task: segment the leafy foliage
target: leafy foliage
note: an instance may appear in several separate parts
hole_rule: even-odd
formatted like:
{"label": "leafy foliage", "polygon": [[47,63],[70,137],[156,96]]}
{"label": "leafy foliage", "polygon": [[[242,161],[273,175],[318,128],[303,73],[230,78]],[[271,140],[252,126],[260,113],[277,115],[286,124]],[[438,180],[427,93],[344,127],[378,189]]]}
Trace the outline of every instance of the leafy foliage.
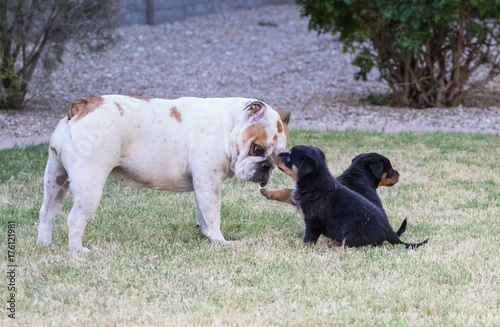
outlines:
{"label": "leafy foliage", "polygon": [[[461,103],[468,89],[484,85],[500,73],[499,61],[498,36],[500,0],[404,0],[400,1],[384,0],[296,0],[302,7],[302,16],[310,16],[309,28],[320,33],[339,33],[345,51],[357,52],[357,56],[353,64],[361,68],[354,78],[365,80],[372,67],[376,66],[402,105],[418,107],[443,106],[453,106]],[[471,83],[469,78],[481,68],[485,70],[485,74]]]}
{"label": "leafy foliage", "polygon": [[38,64],[41,59],[46,69],[52,69],[61,59],[66,43],[70,41],[75,41],[89,50],[96,51],[101,49],[113,40],[114,18],[121,0],[19,0],[15,1],[1,0],[0,6],[0,108],[11,109],[16,109],[20,108],[28,91],[28,85]]}

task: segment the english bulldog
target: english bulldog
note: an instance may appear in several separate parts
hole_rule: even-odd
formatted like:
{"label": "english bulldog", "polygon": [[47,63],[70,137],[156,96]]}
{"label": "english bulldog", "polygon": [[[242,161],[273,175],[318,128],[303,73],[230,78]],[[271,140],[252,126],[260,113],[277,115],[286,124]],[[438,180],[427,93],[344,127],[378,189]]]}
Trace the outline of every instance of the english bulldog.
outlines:
{"label": "english bulldog", "polygon": [[258,182],[262,186],[266,185],[275,166],[275,157],[286,148],[288,137],[288,125],[290,114],[284,111],[278,112],[259,100],[242,98],[197,98],[189,97],[172,100],[115,95],[78,99],[73,102],[67,115],[58,124],[50,140],[49,155],[44,177],[44,198],[39,217],[38,243],[46,245],[51,243],[53,222],[68,189],[72,191],[74,203],[68,217],[69,237],[69,247],[71,251],[89,251],[82,246],[83,233],[88,220],[93,216],[99,204],[105,182],[110,175],[125,183],[140,187],[178,192],[195,191],[197,222],[203,234],[213,241],[225,241],[220,229],[221,186],[226,178],[235,176],[242,181]]}

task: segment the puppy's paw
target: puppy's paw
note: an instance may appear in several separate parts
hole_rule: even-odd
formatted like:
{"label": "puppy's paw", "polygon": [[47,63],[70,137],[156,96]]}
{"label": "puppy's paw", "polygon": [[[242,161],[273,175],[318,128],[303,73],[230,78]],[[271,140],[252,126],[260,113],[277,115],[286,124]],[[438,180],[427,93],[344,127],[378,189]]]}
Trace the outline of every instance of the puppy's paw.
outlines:
{"label": "puppy's paw", "polygon": [[265,189],[260,189],[261,194],[268,199],[272,199],[272,191]]}
{"label": "puppy's paw", "polygon": [[293,190],[291,189],[270,190],[264,189],[260,189],[261,194],[270,200],[273,200],[290,204],[294,204],[293,200],[292,199],[292,194]]}

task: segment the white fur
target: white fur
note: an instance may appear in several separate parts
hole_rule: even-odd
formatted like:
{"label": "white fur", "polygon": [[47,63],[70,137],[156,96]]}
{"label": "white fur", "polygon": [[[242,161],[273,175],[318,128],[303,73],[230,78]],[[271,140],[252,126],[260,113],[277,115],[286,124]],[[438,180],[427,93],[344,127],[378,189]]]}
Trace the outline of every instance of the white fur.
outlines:
{"label": "white fur", "polygon": [[[281,121],[278,113],[267,105],[256,115],[250,116],[244,107],[255,99],[233,98],[182,98],[174,100],[154,99],[146,100],[120,95],[103,96],[102,105],[82,118],[66,117],[60,121],[50,141],[49,157],[44,178],[44,199],[40,214],[38,243],[50,244],[52,224],[66,191],[70,187],[74,200],[74,205],[68,217],[69,237],[69,249],[75,251],[87,250],[82,247],[82,238],[87,221],[93,216],[99,204],[106,179],[112,171],[125,182],[138,186],[170,191],[194,191],[197,208],[197,220],[204,234],[212,240],[225,241],[220,229],[220,198],[222,182],[228,177],[234,176],[243,181],[250,180],[258,164],[268,158],[274,159],[277,154],[285,149],[287,140],[284,132],[278,133],[276,121]],[[252,124],[264,124],[268,136],[266,154],[262,157],[248,156],[251,141],[243,142],[241,133]],[[278,135],[278,142],[273,141],[274,135]]]}

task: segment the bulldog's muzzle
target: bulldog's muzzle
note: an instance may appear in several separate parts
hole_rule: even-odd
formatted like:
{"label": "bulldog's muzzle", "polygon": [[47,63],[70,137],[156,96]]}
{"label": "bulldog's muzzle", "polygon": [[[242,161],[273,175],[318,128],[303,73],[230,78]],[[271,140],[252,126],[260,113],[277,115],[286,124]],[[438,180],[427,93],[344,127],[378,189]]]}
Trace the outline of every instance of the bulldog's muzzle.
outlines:
{"label": "bulldog's muzzle", "polygon": [[254,165],[255,171],[253,175],[249,178],[249,181],[254,182],[260,182],[262,187],[266,186],[269,180],[271,175],[272,169],[274,165],[273,161],[269,158],[267,160],[260,162],[259,162]]}

